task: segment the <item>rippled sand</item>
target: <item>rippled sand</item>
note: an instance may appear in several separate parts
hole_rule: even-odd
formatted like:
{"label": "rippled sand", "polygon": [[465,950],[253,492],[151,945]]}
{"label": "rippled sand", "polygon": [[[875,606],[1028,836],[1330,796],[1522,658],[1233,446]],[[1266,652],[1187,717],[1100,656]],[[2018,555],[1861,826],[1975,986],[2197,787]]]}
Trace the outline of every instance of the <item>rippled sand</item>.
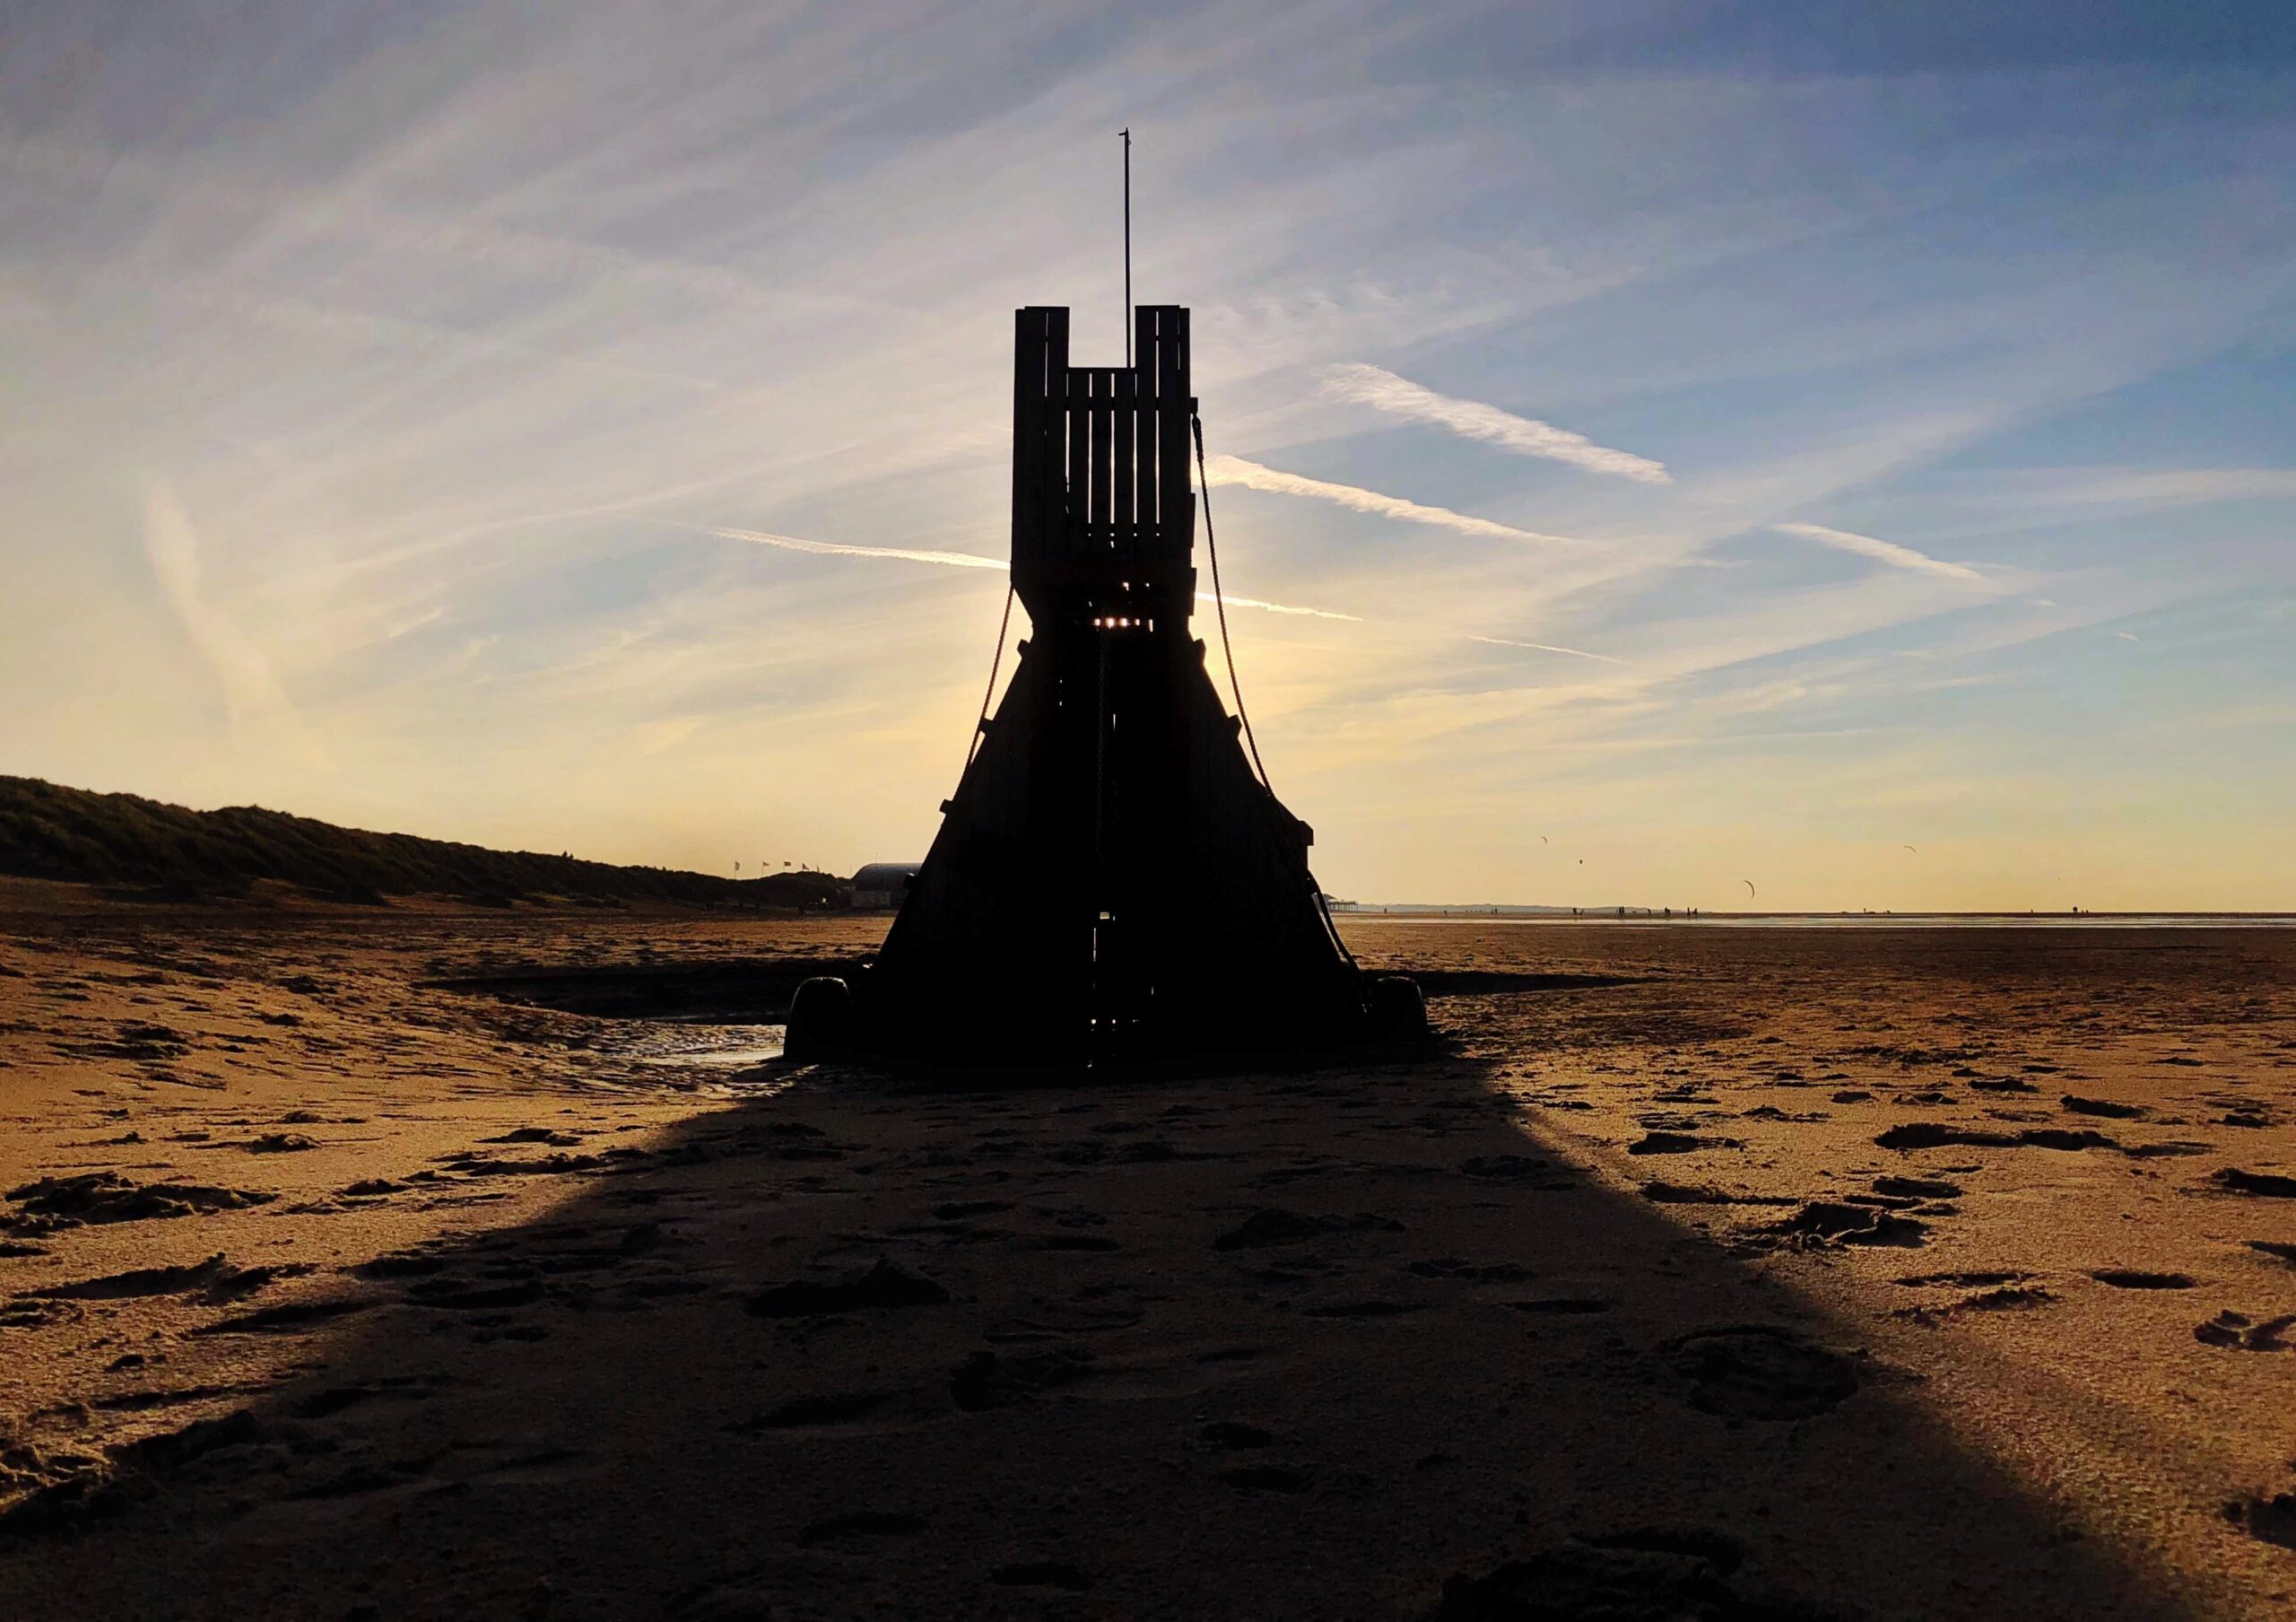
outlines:
{"label": "rippled sand", "polygon": [[2296,933],[2222,929],[1813,930],[1349,920],[1366,964],[1421,972],[1454,1051],[1417,1063],[1227,1077],[955,1088],[771,1064],[773,989],[810,964],[866,952],[883,922],[422,910],[156,911],[16,885],[0,912],[0,1615],[136,1617],[2279,1616],[2296,1597]]}

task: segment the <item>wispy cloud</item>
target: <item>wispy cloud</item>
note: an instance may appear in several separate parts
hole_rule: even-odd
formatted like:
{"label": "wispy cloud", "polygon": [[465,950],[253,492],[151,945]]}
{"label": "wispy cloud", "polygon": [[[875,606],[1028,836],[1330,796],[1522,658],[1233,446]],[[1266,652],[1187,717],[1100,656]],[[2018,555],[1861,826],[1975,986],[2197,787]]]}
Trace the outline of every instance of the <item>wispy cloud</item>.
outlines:
{"label": "wispy cloud", "polygon": [[[1880,100],[1856,74],[1750,96],[1744,64],[1792,22],[1686,52],[1678,38],[1569,76],[1438,52],[1405,82],[1366,68],[1400,34],[1457,35],[1477,7],[1333,0],[1309,31],[1222,1],[1182,20],[985,31],[916,0],[808,13],[565,0],[541,28],[512,0],[344,30],[375,8],[319,1],[196,31],[121,25],[91,48],[74,7],[48,7],[5,59],[74,93],[28,100],[0,154],[11,230],[1,287],[1,685],[40,695],[0,719],[10,768],[213,805],[261,797],[343,821],[713,868],[773,851],[850,862],[921,850],[977,705],[1003,569],[1011,310],[1074,300],[1078,361],[1124,353],[1102,240],[1074,226],[1105,199],[1105,162],[1069,138],[1148,76],[1170,91],[1146,173],[1190,188],[1186,210],[1150,210],[1142,292],[1191,305],[1207,426],[1282,497],[1219,490],[1236,553],[1235,631],[1270,765],[1321,834],[1323,877],[1351,893],[1590,901],[1509,855],[1529,815],[1625,896],[1720,899],[1744,871],[1782,904],[2274,903],[2296,893],[2296,858],[2270,824],[2285,763],[2248,731],[2183,729],[2138,817],[2120,794],[2134,727],[2291,702],[2285,506],[2295,475],[2260,382],[2287,327],[2285,113],[2182,59],[2114,65],[2116,121],[2000,63],[1923,73]],[[1857,792],[1939,773],[1962,784],[1967,871],[1944,830],[1904,831],[1920,862],[1880,839]],[[2070,735],[2046,697],[2121,628],[2158,683]],[[1348,464],[1299,450],[1352,427],[1435,459]],[[1867,526],[1857,556],[1767,525],[1820,514]],[[155,469],[173,472],[196,541],[140,510]],[[1937,208],[1987,222],[1988,255],[1936,252]],[[1888,186],[1848,192],[1794,159],[1819,143]],[[339,769],[308,768],[285,732],[288,695]],[[2223,639],[2168,616],[2180,594],[2223,604]],[[1222,49],[1174,78],[1174,43],[1209,31]],[[91,132],[74,109],[114,100],[147,115]],[[1792,718],[1792,745],[1717,743]],[[1500,483],[1442,483],[1447,458]],[[1966,117],[2005,96],[2032,118]],[[703,525],[782,523],[726,540]]]}
{"label": "wispy cloud", "polygon": [[1288,473],[1229,455],[1210,458],[1205,469],[1207,482],[1213,486],[1238,486],[1261,492],[1325,501],[1361,512],[1449,529],[1465,535],[1567,545],[1568,537],[1543,534],[1365,489]]}
{"label": "wispy cloud", "polygon": [[[1303,606],[1281,604],[1230,593],[1224,595],[1224,600],[1230,606],[1257,609],[1281,615],[1309,616],[1326,620],[1361,623],[1361,616]],[[1198,601],[1208,602],[1214,600],[1213,593],[1199,591],[1196,596]]]}
{"label": "wispy cloud", "polygon": [[1491,645],[1559,654],[1613,664],[1620,664],[1624,662],[1613,657],[1561,646],[1474,634],[1467,634],[1466,641]]}
{"label": "wispy cloud", "polygon": [[2259,467],[2072,471],[2039,477],[2021,491],[2013,487],[2002,499],[2006,504],[2033,506],[2094,506],[2125,504],[2165,507],[2222,501],[2296,498],[2296,469]]}
{"label": "wispy cloud", "polygon": [[1672,483],[1662,462],[1596,444],[1583,435],[1483,403],[1445,396],[1372,364],[1351,363],[1328,366],[1319,373],[1325,390],[1335,397],[1426,423],[1519,454],[1563,462],[1588,470],[1658,484]]}
{"label": "wispy cloud", "polygon": [[[874,546],[822,542],[764,532],[726,527],[713,527],[704,532],[724,538],[740,540],[813,554],[899,561],[975,569],[1008,570],[1005,561],[980,554],[937,550]],[[1311,607],[1279,603],[1231,593],[1224,596],[1227,605],[1278,614],[1357,623],[1360,616]],[[1211,592],[1198,592],[1197,599],[1207,603],[1213,600]]]}
{"label": "wispy cloud", "polygon": [[170,484],[155,479],[145,493],[144,548],[161,591],[190,641],[217,677],[234,736],[268,726],[283,729],[312,764],[325,768],[326,757],[304,733],[295,711],[263,650],[246,636],[229,615],[208,601],[204,592],[198,535]]}
{"label": "wispy cloud", "polygon": [[1969,566],[1934,558],[1914,549],[1878,538],[1809,523],[1780,523],[1770,526],[1773,529],[1813,540],[1827,546],[1871,558],[1900,569],[1929,573],[1973,583],[1985,584],[1985,576]]}
{"label": "wispy cloud", "polygon": [[1006,571],[1005,560],[969,553],[830,543],[731,527],[710,527],[705,532],[723,538],[744,541],[810,554],[856,557],[885,561],[902,561],[946,566]]}

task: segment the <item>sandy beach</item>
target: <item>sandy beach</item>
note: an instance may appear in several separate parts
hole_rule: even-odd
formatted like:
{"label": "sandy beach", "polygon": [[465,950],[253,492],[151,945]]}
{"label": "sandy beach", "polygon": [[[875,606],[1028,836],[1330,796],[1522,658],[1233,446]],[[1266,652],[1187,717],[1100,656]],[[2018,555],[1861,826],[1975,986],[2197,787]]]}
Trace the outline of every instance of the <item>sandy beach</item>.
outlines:
{"label": "sandy beach", "polygon": [[12,881],[0,935],[0,1616],[117,1618],[2277,1617],[2296,1605],[2296,933],[2233,929],[1795,929],[1356,919],[1344,927],[1366,966],[1419,974],[1450,1051],[1422,1060],[1207,1078],[959,1086],[769,1062],[778,987],[872,948],[883,920],[454,908],[152,908]]}

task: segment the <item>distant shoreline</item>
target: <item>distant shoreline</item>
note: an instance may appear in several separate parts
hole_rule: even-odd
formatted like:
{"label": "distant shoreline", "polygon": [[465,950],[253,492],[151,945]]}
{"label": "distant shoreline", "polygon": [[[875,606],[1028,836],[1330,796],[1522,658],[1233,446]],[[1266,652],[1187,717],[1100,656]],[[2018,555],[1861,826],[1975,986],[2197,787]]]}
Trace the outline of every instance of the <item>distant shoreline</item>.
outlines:
{"label": "distant shoreline", "polygon": [[2041,926],[2084,928],[2296,928],[2296,912],[2056,912],[2009,911],[1937,912],[1700,912],[1695,915],[1631,909],[1622,916],[1615,907],[1578,912],[1486,906],[1356,905],[1333,909],[1335,919],[1385,918],[1490,922],[1721,927],[2008,928]]}

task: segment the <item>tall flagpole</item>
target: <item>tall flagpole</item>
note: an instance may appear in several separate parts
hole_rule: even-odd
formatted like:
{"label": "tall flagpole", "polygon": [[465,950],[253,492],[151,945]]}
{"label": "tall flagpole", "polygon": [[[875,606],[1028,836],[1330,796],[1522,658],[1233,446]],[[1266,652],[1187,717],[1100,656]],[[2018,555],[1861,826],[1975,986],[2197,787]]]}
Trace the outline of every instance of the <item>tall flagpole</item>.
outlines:
{"label": "tall flagpole", "polygon": [[1130,220],[1130,172],[1129,153],[1132,142],[1127,125],[1120,133],[1123,142],[1124,294],[1124,315],[1123,319],[1127,370],[1134,365]]}

